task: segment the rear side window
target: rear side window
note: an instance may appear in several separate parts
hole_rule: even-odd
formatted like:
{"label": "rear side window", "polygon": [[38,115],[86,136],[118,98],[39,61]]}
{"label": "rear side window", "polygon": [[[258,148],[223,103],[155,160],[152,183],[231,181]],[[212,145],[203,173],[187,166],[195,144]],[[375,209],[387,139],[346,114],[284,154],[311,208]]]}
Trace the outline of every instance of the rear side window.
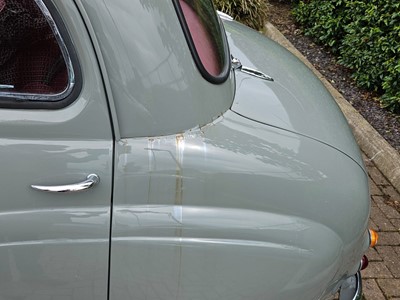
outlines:
{"label": "rear side window", "polygon": [[228,47],[224,31],[211,0],[175,0],[174,3],[193,56],[198,68],[204,77],[211,82],[216,83],[221,83],[225,81],[229,75],[230,59],[229,61]]}
{"label": "rear side window", "polygon": [[60,34],[47,8],[41,0],[0,0],[0,98],[9,100],[14,98],[35,101],[57,101],[66,97],[73,88],[75,81],[71,60]]}

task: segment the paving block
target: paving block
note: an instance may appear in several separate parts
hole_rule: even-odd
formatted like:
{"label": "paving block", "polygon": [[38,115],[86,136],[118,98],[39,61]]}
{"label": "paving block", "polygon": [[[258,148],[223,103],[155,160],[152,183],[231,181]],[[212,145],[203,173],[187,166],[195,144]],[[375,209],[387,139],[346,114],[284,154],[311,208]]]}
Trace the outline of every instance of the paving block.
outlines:
{"label": "paving block", "polygon": [[400,202],[400,195],[395,189],[393,186],[389,185],[390,186],[382,186],[382,191],[383,191],[385,195],[389,196],[389,200],[391,201],[395,201]]}
{"label": "paving block", "polygon": [[389,185],[388,181],[386,179],[379,170],[375,167],[367,167],[368,173],[373,181],[378,185]]}
{"label": "paving block", "polygon": [[369,178],[369,185],[370,195],[374,196],[377,195],[383,195],[383,193],[381,189],[377,186],[371,178]]}
{"label": "paving block", "polygon": [[377,282],[379,286],[383,292],[386,297],[400,297],[400,279],[378,279]]}
{"label": "paving block", "polygon": [[373,162],[370,158],[368,158],[366,154],[362,152],[362,157],[365,164],[366,165],[364,166],[371,167],[375,166]]}
{"label": "paving block", "polygon": [[367,268],[361,271],[362,277],[363,278],[369,279],[386,278],[393,278],[392,274],[391,273],[384,263],[385,262],[370,262]]}
{"label": "paving block", "polygon": [[367,257],[369,261],[369,262],[376,261],[380,261],[384,260],[382,258],[376,250],[375,248],[369,248],[365,254]]}
{"label": "paving block", "polygon": [[375,206],[378,206],[378,202],[379,204],[384,203],[384,199],[385,200],[383,196],[385,195],[379,196],[372,196],[371,194],[371,203],[375,204]]}
{"label": "paving block", "polygon": [[379,252],[380,257],[384,258],[384,263],[390,271],[395,278],[400,278],[400,260],[399,256],[395,250],[394,247],[388,246],[378,246],[376,247],[378,254]]}
{"label": "paving block", "polygon": [[400,213],[393,207],[385,203],[385,198],[381,196],[373,196],[372,198],[374,203],[376,203],[376,204],[386,216],[387,218],[392,219],[400,219]]}
{"label": "paving block", "polygon": [[386,299],[383,294],[378,285],[374,279],[365,279],[367,280],[363,280],[363,295],[365,300],[384,300]]}
{"label": "paving block", "polygon": [[381,246],[387,245],[394,246],[399,246],[400,244],[400,234],[397,232],[379,232],[378,245]]}
{"label": "paving block", "polygon": [[377,225],[371,220],[371,218],[369,219],[368,228],[375,230],[373,231],[379,231],[379,229]]}
{"label": "paving block", "polygon": [[390,220],[393,225],[397,231],[400,231],[400,219],[392,219]]}
{"label": "paving block", "polygon": [[385,215],[390,219],[400,219],[400,213],[393,207],[389,205],[385,204],[381,205],[378,205],[378,206]]}
{"label": "paving block", "polygon": [[[371,209],[370,218],[377,227],[379,231],[395,231],[396,229],[390,221],[383,213],[378,206],[372,206]],[[372,228],[372,229],[376,230],[373,228]]]}

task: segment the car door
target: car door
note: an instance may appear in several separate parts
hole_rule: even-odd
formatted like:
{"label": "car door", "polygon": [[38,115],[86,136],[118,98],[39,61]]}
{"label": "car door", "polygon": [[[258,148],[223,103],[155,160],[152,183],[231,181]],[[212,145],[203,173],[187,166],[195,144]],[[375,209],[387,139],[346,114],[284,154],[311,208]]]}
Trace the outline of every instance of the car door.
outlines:
{"label": "car door", "polygon": [[12,0],[0,0],[0,192],[0,299],[107,299],[110,213],[112,177],[112,133],[108,109],[101,76],[92,46],[79,13],[72,1]]}

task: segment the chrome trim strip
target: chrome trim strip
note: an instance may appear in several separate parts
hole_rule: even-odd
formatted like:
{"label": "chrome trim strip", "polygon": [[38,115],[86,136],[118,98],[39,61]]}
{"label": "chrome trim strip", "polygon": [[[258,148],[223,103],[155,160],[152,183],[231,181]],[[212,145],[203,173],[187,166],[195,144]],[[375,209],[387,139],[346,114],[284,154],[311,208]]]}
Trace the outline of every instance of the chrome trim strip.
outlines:
{"label": "chrome trim strip", "polygon": [[51,102],[58,101],[65,98],[70,94],[72,90],[75,85],[75,75],[73,67],[71,58],[68,52],[67,47],[59,31],[51,14],[46,6],[42,0],[34,0],[45,17],[48,23],[52,30],[57,41],[63,56],[65,63],[67,67],[68,77],[68,85],[65,90],[60,93],[56,94],[38,94],[30,93],[10,92],[6,92],[0,91],[0,97],[12,98],[16,98],[16,101],[20,100],[35,101],[47,101]]}
{"label": "chrome trim strip", "polygon": [[79,192],[84,191],[93,187],[100,182],[100,179],[98,175],[94,174],[89,174],[85,180],[81,182],[77,183],[70,184],[64,185],[44,186],[40,185],[31,185],[31,189],[32,188],[39,191],[49,192],[60,193]]}
{"label": "chrome trim strip", "polygon": [[354,275],[347,278],[344,282],[341,287],[340,292],[339,300],[361,300],[362,298],[362,280],[360,272],[358,272],[358,273]]}
{"label": "chrome trim strip", "polygon": [[217,10],[217,13],[221,19],[228,21],[233,21],[234,19],[233,17],[223,12]]}
{"label": "chrome trim strip", "polygon": [[4,84],[0,84],[0,89],[14,89],[14,85]]}
{"label": "chrome trim strip", "polygon": [[235,71],[237,70],[249,75],[253,76],[257,78],[273,82],[274,80],[272,77],[262,72],[255,69],[250,68],[242,65],[241,61],[239,59],[232,56],[231,57],[231,62],[233,70]]}
{"label": "chrome trim strip", "polygon": [[258,78],[261,79],[273,82],[274,80],[272,77],[262,72],[248,67],[242,66],[240,70],[240,71],[244,73]]}

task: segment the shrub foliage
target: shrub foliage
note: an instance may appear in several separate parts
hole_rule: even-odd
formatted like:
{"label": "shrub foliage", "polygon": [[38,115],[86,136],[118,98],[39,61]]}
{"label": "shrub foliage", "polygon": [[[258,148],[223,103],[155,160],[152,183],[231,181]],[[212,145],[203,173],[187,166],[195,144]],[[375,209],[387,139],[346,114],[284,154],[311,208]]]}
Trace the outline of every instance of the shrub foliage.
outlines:
{"label": "shrub foliage", "polygon": [[236,20],[249,26],[257,30],[261,30],[267,17],[268,8],[266,0],[214,0],[214,3],[217,9],[230,15]]}
{"label": "shrub foliage", "polygon": [[353,76],[359,85],[382,93],[382,105],[393,111],[400,111],[400,2],[391,0],[311,0],[299,2],[294,11],[295,18],[305,29],[305,34],[313,37],[319,42],[332,48],[339,56],[339,62],[345,66],[353,70]]}

